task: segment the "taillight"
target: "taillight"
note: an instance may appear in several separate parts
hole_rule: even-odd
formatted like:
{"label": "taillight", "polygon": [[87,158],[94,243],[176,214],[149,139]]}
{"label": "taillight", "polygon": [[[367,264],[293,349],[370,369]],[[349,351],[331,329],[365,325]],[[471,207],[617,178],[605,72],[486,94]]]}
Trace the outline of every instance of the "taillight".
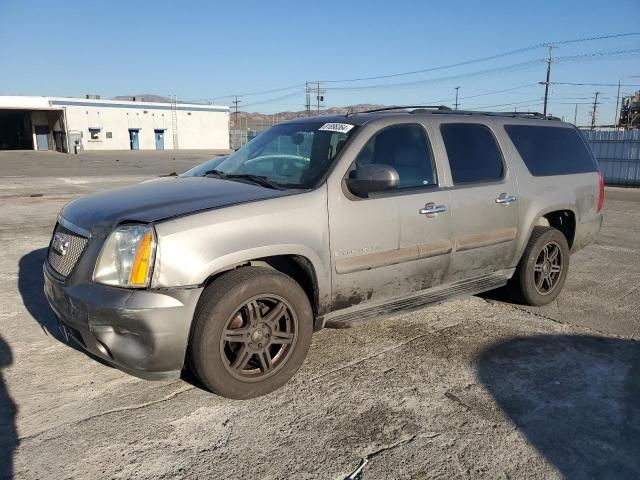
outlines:
{"label": "taillight", "polygon": [[604,202],[604,181],[603,176],[601,172],[598,172],[599,182],[599,192],[597,208],[597,212],[599,212],[602,210]]}

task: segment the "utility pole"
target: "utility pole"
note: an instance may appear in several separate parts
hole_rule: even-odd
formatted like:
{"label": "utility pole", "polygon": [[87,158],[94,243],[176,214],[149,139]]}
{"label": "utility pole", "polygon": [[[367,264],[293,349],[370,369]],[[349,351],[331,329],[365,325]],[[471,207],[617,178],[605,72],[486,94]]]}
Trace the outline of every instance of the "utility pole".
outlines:
{"label": "utility pole", "polygon": [[305,82],[305,105],[306,113],[307,117],[311,116],[311,88],[309,82]]}
{"label": "utility pole", "polygon": [[324,100],[324,90],[321,89],[321,85],[320,81],[317,81],[316,100],[316,105],[317,115],[320,115],[320,110],[321,104]]}
{"label": "utility pole", "polygon": [[578,104],[576,102],[575,106],[574,115],[574,125],[578,124],[577,123]]}
{"label": "utility pole", "polygon": [[593,105],[593,109],[591,113],[592,118],[591,121],[591,130],[595,130],[596,115],[598,102],[597,101],[600,92],[595,92],[595,96]]}
{"label": "utility pole", "polygon": [[241,104],[241,100],[238,99],[238,96],[235,96],[233,102],[231,103],[233,103],[235,107],[234,120],[234,126],[237,130],[238,128],[238,106],[240,102]]}
{"label": "utility pole", "polygon": [[458,95],[460,87],[461,86],[456,86],[458,87],[454,87],[456,91],[455,104],[455,110],[458,110],[459,105],[458,100]]}
{"label": "utility pole", "polygon": [[544,108],[543,113],[546,117],[547,113],[548,99],[548,94],[550,82],[551,64],[553,63],[552,54],[552,49],[559,47],[550,44],[543,45],[548,49],[548,57],[546,61],[547,65],[546,78],[546,82],[538,82],[545,85],[544,104]]}

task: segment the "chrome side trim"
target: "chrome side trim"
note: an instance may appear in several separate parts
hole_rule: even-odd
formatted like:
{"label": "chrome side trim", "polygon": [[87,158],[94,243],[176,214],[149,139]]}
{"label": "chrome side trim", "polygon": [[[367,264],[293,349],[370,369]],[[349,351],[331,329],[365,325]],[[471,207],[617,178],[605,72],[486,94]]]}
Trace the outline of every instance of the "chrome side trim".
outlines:
{"label": "chrome side trim", "polygon": [[495,245],[511,241],[515,239],[518,231],[517,228],[507,228],[505,229],[497,230],[489,233],[475,234],[464,236],[457,240],[457,246],[456,251],[463,251],[488,246]]}
{"label": "chrome side trim", "polygon": [[391,250],[356,256],[337,259],[335,263],[335,269],[338,274],[350,273],[397,264],[410,261],[446,254],[452,252],[452,243],[446,240],[444,240]]}

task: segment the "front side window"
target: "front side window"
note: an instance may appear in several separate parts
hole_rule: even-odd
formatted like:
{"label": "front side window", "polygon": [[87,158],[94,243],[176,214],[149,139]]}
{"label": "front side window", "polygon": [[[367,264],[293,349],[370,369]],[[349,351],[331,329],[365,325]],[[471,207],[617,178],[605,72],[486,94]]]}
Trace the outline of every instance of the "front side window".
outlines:
{"label": "front side window", "polygon": [[455,123],[457,124],[443,124],[440,128],[446,149],[454,184],[474,182],[482,182],[499,180],[503,177],[504,169],[502,155],[491,131],[485,125],[475,124]]}
{"label": "front side window", "polygon": [[220,163],[215,166],[215,171],[228,175],[250,175],[262,177],[274,184],[284,188],[312,188],[329,169],[338,154],[357,128],[353,125],[337,123],[315,122],[303,122],[278,125],[265,131]]}
{"label": "front side window", "polygon": [[437,184],[437,176],[430,145],[424,128],[418,125],[400,125],[387,128],[374,135],[366,144],[355,159],[356,167],[371,164],[384,164],[392,167],[399,173],[399,188],[413,188]]}

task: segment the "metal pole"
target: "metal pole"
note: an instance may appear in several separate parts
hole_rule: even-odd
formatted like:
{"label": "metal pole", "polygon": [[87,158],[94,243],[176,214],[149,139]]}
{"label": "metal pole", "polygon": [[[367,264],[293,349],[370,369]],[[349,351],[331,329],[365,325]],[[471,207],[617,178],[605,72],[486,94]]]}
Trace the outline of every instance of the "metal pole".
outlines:
{"label": "metal pole", "polygon": [[597,107],[598,103],[597,100],[600,93],[601,92],[595,92],[595,96],[593,106],[592,115],[591,126],[591,130],[595,130],[595,124]]}
{"label": "metal pole", "polygon": [[615,129],[618,125],[618,111],[620,100],[620,96],[621,82],[622,78],[620,78],[618,84],[617,93],[616,104],[614,122],[613,124]]}
{"label": "metal pole", "polygon": [[461,86],[456,86],[458,87],[454,87],[456,91],[455,106],[455,110],[458,110],[458,105],[459,107],[458,100],[458,95],[460,87]]}
{"label": "metal pole", "polygon": [[320,83],[318,80],[317,85],[317,115],[320,115]]}
{"label": "metal pole", "polygon": [[545,86],[544,105],[543,113],[546,117],[547,113],[548,99],[548,94],[550,82],[550,76],[552,60],[552,48],[558,48],[553,45],[549,44],[543,45],[548,48],[548,57],[546,61],[547,65],[546,77],[546,81],[540,83],[544,83]]}
{"label": "metal pole", "polygon": [[578,105],[576,102],[575,106],[574,115],[574,125],[578,124],[577,123],[577,115],[578,109]]}

